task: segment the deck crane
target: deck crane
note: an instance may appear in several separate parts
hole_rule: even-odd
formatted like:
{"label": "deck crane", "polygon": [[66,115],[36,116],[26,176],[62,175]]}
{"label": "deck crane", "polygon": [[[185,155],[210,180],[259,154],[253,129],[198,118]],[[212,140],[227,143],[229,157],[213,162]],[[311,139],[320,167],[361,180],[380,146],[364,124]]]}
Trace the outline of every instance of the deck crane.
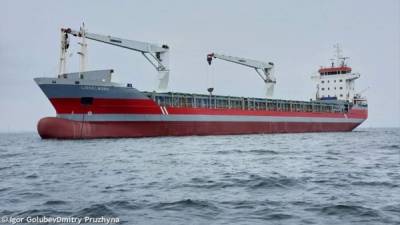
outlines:
{"label": "deck crane", "polygon": [[168,87],[169,73],[169,47],[166,45],[161,45],[161,46],[149,43],[131,40],[124,39],[116,37],[103,35],[92,33],[86,32],[83,24],[79,31],[73,30],[70,28],[61,28],[61,45],[60,68],[60,75],[65,73],[66,57],[67,50],[69,46],[69,40],[68,35],[70,34],[76,37],[80,37],[81,39],[80,46],[81,44],[81,51],[77,53],[81,56],[80,67],[81,73],[85,70],[86,52],[87,47],[85,39],[88,39],[120,47],[139,52],[155,67],[159,74],[158,78],[159,82],[158,90],[164,90]]}
{"label": "deck crane", "polygon": [[242,65],[252,68],[254,68],[257,73],[264,82],[266,85],[266,96],[268,97],[272,97],[274,89],[274,85],[276,84],[276,80],[274,76],[273,75],[273,70],[274,64],[271,62],[266,63],[266,62],[259,61],[245,58],[230,56],[215,53],[211,53],[207,55],[207,61],[210,66],[213,59],[214,58],[216,58]]}

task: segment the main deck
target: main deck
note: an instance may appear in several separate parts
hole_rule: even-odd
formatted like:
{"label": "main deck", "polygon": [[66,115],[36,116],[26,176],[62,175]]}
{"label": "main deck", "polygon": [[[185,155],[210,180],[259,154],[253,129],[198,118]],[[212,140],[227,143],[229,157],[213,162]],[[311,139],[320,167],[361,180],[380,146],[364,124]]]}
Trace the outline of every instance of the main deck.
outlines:
{"label": "main deck", "polygon": [[239,97],[216,95],[208,95],[172,92],[165,93],[149,92],[142,92],[147,96],[154,100],[158,105],[166,107],[187,108],[198,108],[221,109],[258,110],[290,112],[308,112],[341,113],[347,113],[352,108],[353,104],[349,102],[341,101],[300,101],[262,98]]}

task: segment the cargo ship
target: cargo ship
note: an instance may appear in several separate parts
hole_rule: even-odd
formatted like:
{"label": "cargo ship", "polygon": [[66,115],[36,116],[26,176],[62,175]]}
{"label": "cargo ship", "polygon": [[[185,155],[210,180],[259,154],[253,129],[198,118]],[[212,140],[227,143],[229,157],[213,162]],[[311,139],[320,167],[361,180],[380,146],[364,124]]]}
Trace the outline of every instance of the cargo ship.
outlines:
{"label": "cargo ship", "polygon": [[[37,129],[42,139],[66,139],[119,138],[169,136],[257,134],[313,132],[338,132],[351,131],[367,119],[368,111],[367,100],[354,90],[356,81],[361,74],[352,72],[352,68],[346,64],[346,57],[341,57],[339,49],[335,60],[327,67],[321,67],[313,78],[317,87],[315,99],[304,101],[275,99],[271,97],[276,80],[273,73],[274,63],[212,53],[207,55],[207,61],[210,65],[215,58],[253,68],[262,79],[267,90],[265,98],[242,97],[215,95],[211,86],[205,94],[169,92],[164,91],[168,85],[169,73],[168,60],[170,48],[166,45],[159,45],[90,33],[82,26],[78,31],[67,28],[61,29],[61,51],[58,77],[42,77],[34,79],[54,107],[57,116],[43,118],[38,122]],[[141,53],[158,71],[159,81],[158,91],[141,91],[131,84],[120,84],[112,81],[113,69],[91,71],[85,69],[86,64],[87,44],[86,39],[101,42]],[[66,63],[70,37],[80,38],[80,72],[66,73]]]}

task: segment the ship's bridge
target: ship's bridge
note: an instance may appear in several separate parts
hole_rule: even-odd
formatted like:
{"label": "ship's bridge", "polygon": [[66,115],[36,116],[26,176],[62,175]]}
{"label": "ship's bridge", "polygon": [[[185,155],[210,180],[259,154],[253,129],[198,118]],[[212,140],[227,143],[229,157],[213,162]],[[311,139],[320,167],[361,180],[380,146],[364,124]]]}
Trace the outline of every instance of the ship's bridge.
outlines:
{"label": "ship's bridge", "polygon": [[351,73],[352,69],[351,67],[345,66],[342,66],[338,67],[323,67],[320,69],[318,71],[321,76],[328,75],[333,75],[344,74]]}
{"label": "ship's bridge", "polygon": [[316,75],[311,77],[316,81],[317,87],[316,100],[329,100],[353,102],[356,93],[355,90],[355,80],[359,78],[361,74],[352,72],[352,68],[346,64],[346,60],[349,57],[344,57],[341,55],[341,51],[338,45],[336,45],[336,59],[331,59],[331,66],[321,67]]}

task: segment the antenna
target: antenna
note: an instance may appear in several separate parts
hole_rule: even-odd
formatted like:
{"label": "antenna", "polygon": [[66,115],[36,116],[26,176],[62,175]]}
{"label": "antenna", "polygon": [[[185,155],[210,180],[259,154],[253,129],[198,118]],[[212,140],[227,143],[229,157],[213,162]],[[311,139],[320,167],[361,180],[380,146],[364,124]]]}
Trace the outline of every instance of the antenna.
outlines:
{"label": "antenna", "polygon": [[341,66],[343,66],[341,67],[346,66],[346,62],[345,64],[346,59],[349,59],[349,57],[346,57],[342,55],[343,52],[339,44],[338,43],[334,45],[335,50],[336,54],[335,54],[337,62],[336,64]]}
{"label": "antenna", "polygon": [[334,46],[336,53],[336,58],[338,59],[342,58],[342,50],[339,44],[338,43],[334,45]]}

